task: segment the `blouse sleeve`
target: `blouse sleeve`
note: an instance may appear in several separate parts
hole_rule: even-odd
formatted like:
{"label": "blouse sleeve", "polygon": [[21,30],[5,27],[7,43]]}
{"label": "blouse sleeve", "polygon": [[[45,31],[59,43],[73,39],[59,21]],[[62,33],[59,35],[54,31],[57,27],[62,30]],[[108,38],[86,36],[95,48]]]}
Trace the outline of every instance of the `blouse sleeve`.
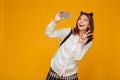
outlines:
{"label": "blouse sleeve", "polygon": [[92,45],[92,41],[89,42],[89,43],[83,46],[82,44],[78,44],[76,48],[72,53],[71,58],[74,60],[81,60],[88,50],[91,46]]}
{"label": "blouse sleeve", "polygon": [[55,31],[56,22],[55,24],[52,20],[49,25],[48,23],[47,29],[46,27],[45,33],[51,38],[59,38],[63,39],[68,35],[71,30],[71,28],[63,28],[56,30]]}

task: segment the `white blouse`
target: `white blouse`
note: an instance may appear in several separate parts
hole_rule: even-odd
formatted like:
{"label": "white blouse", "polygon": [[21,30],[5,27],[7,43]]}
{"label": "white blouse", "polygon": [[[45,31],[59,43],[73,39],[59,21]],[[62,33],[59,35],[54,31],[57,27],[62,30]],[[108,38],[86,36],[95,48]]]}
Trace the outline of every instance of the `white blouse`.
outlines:
{"label": "white blouse", "polygon": [[[90,47],[92,45],[92,41],[91,40],[88,44],[84,45],[88,39],[87,39],[81,44],[78,43],[78,41],[80,38],[79,36],[75,35],[72,34],[58,49],[53,57],[51,61],[51,68],[60,76],[65,76],[63,77],[69,76],[73,74],[77,73],[78,70],[77,61],[82,59],[86,52]],[[46,31],[45,31],[48,36],[52,38],[60,38],[61,42],[62,42],[63,39],[70,33],[71,29],[72,28],[64,28],[57,30],[54,29],[56,25],[56,22],[55,24],[52,20],[48,26],[47,25]]]}

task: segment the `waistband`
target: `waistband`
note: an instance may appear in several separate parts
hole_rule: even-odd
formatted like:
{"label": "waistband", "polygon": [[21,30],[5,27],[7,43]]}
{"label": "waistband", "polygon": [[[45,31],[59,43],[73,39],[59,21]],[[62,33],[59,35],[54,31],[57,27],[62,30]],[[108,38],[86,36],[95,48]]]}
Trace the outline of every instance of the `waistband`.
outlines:
{"label": "waistband", "polygon": [[66,80],[77,79],[78,77],[77,78],[77,73],[74,74],[66,77],[60,76],[55,72],[54,73],[54,69],[53,71],[51,67],[48,74],[49,74],[49,76],[55,77],[53,78],[65,79]]}

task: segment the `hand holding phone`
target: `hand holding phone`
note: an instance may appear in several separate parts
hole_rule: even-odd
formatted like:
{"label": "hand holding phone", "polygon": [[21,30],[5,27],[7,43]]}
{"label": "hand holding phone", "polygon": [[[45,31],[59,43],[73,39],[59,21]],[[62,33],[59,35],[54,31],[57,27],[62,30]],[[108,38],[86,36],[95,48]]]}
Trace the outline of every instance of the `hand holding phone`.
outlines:
{"label": "hand holding phone", "polygon": [[65,18],[70,18],[70,12],[59,11],[56,15],[53,21],[56,23]]}

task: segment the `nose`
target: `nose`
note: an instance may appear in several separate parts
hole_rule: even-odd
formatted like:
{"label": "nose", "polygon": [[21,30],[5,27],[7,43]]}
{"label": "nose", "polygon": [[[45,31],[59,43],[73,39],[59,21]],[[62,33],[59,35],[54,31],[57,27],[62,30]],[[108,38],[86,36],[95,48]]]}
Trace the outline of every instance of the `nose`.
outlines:
{"label": "nose", "polygon": [[83,20],[80,20],[80,23],[83,23]]}

